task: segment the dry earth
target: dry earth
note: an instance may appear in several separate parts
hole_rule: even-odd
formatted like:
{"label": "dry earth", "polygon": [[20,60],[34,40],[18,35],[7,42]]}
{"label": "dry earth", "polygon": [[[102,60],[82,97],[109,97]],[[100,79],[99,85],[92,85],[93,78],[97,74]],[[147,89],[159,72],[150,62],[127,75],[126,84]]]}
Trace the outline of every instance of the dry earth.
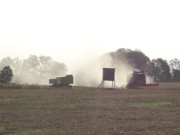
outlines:
{"label": "dry earth", "polygon": [[85,87],[61,88],[48,88],[8,89],[0,88],[0,135],[180,135],[180,83],[164,83],[155,88],[128,89],[117,89],[113,90],[89,88]]}

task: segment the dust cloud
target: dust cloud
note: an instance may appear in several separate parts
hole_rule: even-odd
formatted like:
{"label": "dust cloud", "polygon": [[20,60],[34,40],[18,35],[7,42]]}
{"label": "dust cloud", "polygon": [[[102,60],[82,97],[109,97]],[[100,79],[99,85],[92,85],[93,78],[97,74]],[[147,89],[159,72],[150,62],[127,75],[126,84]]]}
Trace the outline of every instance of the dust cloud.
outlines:
{"label": "dust cloud", "polygon": [[[39,84],[48,85],[49,83],[49,79],[52,78],[61,77],[67,75],[68,71],[68,70],[65,64],[52,60],[52,58],[47,56],[40,56],[32,55],[28,57],[30,58],[25,59],[13,58],[7,57],[1,60],[0,65],[0,69],[3,69],[3,67],[8,65],[12,68],[14,76],[12,81],[13,83],[24,84]],[[88,56],[84,59],[80,61],[76,61],[78,62],[70,67],[72,69],[72,73],[74,77],[74,85],[78,86],[82,86],[97,87],[101,84],[102,80],[102,69],[105,68],[115,68],[115,77],[116,87],[125,87],[127,82],[127,74],[132,73],[133,70],[132,70],[131,66],[126,63],[124,59],[116,61],[112,58],[111,53],[107,53],[97,58],[95,57],[94,56],[93,60],[91,56],[88,60]],[[112,83],[108,81],[105,81],[105,87],[111,87]]]}
{"label": "dust cloud", "polygon": [[[132,73],[133,69],[132,68],[129,64],[122,60],[115,61],[111,56],[111,53],[107,53],[105,54],[93,61],[80,66],[75,68],[74,72],[73,70],[74,76],[75,85],[82,86],[98,87],[101,84],[102,80],[102,76],[103,68],[115,68],[115,79],[116,87],[125,87],[127,83],[127,74],[128,74]],[[112,83],[108,81],[105,81],[105,87],[111,87],[112,85]]]}
{"label": "dust cloud", "polygon": [[13,83],[24,84],[46,84],[50,83],[48,82],[50,78],[54,78],[58,76],[65,76],[67,73],[67,68],[65,64],[58,62],[54,61],[51,57],[45,56],[41,56],[37,57],[36,55],[30,55],[29,58],[21,60],[22,59],[17,58],[13,58],[7,57],[1,60],[0,65],[0,69],[3,69],[3,67],[8,65],[9,66],[12,68],[14,76],[12,81]]}
{"label": "dust cloud", "polygon": [[[136,69],[134,68],[132,63],[128,63],[127,58],[123,57],[123,55],[117,59],[118,58],[113,57],[112,53],[107,53],[101,56],[96,57],[98,53],[97,52],[93,52],[93,48],[92,51],[87,51],[86,55],[81,60],[79,59],[73,59],[71,60],[75,63],[70,64],[67,69],[66,64],[55,61],[50,57],[46,56],[39,56],[39,57],[35,55],[28,56],[30,57],[26,59],[12,58],[8,57],[1,60],[0,65],[0,69],[3,69],[3,67],[8,65],[12,68],[14,76],[12,82],[20,84],[43,84],[47,85],[50,83],[48,82],[50,78],[62,77],[70,73],[74,76],[74,83],[73,85],[77,86],[81,86],[98,87],[102,82],[102,78],[103,68],[115,68],[115,83],[116,87],[120,88],[122,88],[126,87],[128,74],[130,74]],[[105,81],[105,87],[111,87],[113,83],[109,81]],[[67,70],[70,69],[70,72]]]}

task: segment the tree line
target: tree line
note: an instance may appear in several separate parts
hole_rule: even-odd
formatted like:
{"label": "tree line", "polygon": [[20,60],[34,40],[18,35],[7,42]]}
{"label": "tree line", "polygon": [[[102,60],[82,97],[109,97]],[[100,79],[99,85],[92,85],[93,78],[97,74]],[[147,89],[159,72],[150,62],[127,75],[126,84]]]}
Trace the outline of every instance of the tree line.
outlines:
{"label": "tree line", "polygon": [[150,60],[150,58],[144,54],[144,53],[139,50],[133,50],[122,48],[114,52],[109,53],[112,59],[113,63],[126,63],[130,66],[135,70],[139,70],[143,71],[156,82],[171,82],[171,81],[175,82],[179,82],[180,80],[180,60],[179,60],[176,58],[169,61],[167,61],[161,58],[154,59]]}
{"label": "tree line", "polygon": [[[48,84],[48,80],[51,78],[54,78],[58,76],[62,76],[66,75],[67,71],[67,68],[65,64],[53,60],[51,57],[47,56],[41,56],[31,55],[26,59],[22,60],[18,58],[12,58],[8,57],[4,58],[0,61],[0,69],[3,71],[0,71],[0,83],[6,82],[10,82],[12,79],[14,83],[40,84]],[[152,60],[141,51],[139,50],[134,50],[122,48],[121,48],[116,51],[108,53],[103,55],[102,59],[100,59],[99,63],[102,63],[102,66],[107,66],[111,65],[115,67],[122,66],[120,65],[125,65],[129,67],[133,70],[139,70],[143,71],[156,82],[180,82],[180,61],[176,58],[169,61],[167,61],[161,58],[153,59]]]}
{"label": "tree line", "polygon": [[[28,58],[24,59],[16,58],[12,58],[8,57],[4,58],[0,61],[0,69],[2,70],[1,73],[0,80],[1,78],[1,83],[6,82],[10,82],[10,80],[12,79],[13,82],[23,84],[48,84],[48,80],[51,78],[57,77],[58,76],[62,76],[66,75],[67,71],[67,68],[65,64],[53,60],[51,57],[47,56],[42,56],[30,55]],[[11,77],[12,78],[9,80],[7,79],[6,75],[8,72],[12,72],[13,78]],[[10,77],[8,74],[9,78],[11,78]]]}

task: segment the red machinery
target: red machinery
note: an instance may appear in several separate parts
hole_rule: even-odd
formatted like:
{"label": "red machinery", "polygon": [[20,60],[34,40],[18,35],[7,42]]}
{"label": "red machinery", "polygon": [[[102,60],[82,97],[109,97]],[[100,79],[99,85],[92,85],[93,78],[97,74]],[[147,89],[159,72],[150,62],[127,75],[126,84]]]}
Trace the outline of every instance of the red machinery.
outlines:
{"label": "red machinery", "polygon": [[147,84],[146,81],[146,76],[144,72],[142,71],[140,72],[134,71],[132,75],[128,78],[128,82],[129,81],[126,87],[127,88],[132,88],[142,86],[146,87],[151,86],[149,87],[154,86],[158,86],[158,83],[156,83],[150,84],[152,83]]}

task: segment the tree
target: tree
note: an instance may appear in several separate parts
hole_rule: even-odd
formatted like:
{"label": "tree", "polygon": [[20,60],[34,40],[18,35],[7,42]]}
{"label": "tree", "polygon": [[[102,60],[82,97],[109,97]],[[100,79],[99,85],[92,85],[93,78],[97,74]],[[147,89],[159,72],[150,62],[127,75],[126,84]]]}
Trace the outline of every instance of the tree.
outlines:
{"label": "tree", "polygon": [[180,82],[180,70],[173,69],[172,73],[173,79],[173,81],[178,82]]}
{"label": "tree", "polygon": [[0,61],[0,69],[3,69],[4,66],[9,65],[12,69],[14,74],[13,78],[13,82],[18,83],[39,84],[47,84],[49,79],[49,78],[53,78],[66,75],[67,71],[67,68],[65,64],[53,60],[51,57],[47,56],[41,56],[39,57],[35,55],[31,55],[26,59],[24,59],[22,60],[17,57],[18,58],[12,58],[8,57],[4,58]]}
{"label": "tree", "polygon": [[116,52],[112,52],[111,55],[112,59],[118,63],[118,61],[122,61],[122,63],[126,63],[132,67],[132,68],[145,71],[146,70],[146,66],[149,61],[150,63],[150,60],[144,53],[139,50],[135,50],[135,51],[128,49],[120,48],[122,49],[118,49]]}
{"label": "tree", "polygon": [[47,83],[49,78],[53,78],[58,76],[62,76],[66,75],[67,71],[66,65],[62,63],[54,61],[51,57],[47,56],[41,56],[39,57],[35,55],[32,55],[28,57],[30,58],[25,59],[22,64],[23,70],[25,69],[26,70],[24,74],[23,72],[24,79],[25,78],[27,79],[26,82],[31,83],[33,82],[34,83],[44,84]]}
{"label": "tree", "polygon": [[180,80],[180,60],[179,60],[176,58],[171,60],[170,59],[169,64],[172,76],[172,81],[179,82]]}
{"label": "tree", "polygon": [[0,77],[1,84],[2,83],[7,83],[11,82],[13,76],[13,72],[11,68],[9,67],[11,66],[5,66],[1,72]]}
{"label": "tree", "polygon": [[176,58],[171,60],[170,59],[169,64],[171,69],[176,69],[180,70],[180,60],[179,60]]}
{"label": "tree", "polygon": [[169,66],[167,62],[167,61],[164,60],[160,58],[156,59],[153,59],[152,61],[154,64],[154,69],[152,70],[152,74],[154,74],[155,80],[155,81],[166,82],[170,81],[172,80],[172,76],[171,75]]}
{"label": "tree", "polygon": [[147,63],[146,68],[146,74],[154,80],[154,81],[158,79],[156,79],[156,75],[157,73],[156,74],[157,70],[155,70],[156,68],[155,69],[155,64],[151,61]]}

